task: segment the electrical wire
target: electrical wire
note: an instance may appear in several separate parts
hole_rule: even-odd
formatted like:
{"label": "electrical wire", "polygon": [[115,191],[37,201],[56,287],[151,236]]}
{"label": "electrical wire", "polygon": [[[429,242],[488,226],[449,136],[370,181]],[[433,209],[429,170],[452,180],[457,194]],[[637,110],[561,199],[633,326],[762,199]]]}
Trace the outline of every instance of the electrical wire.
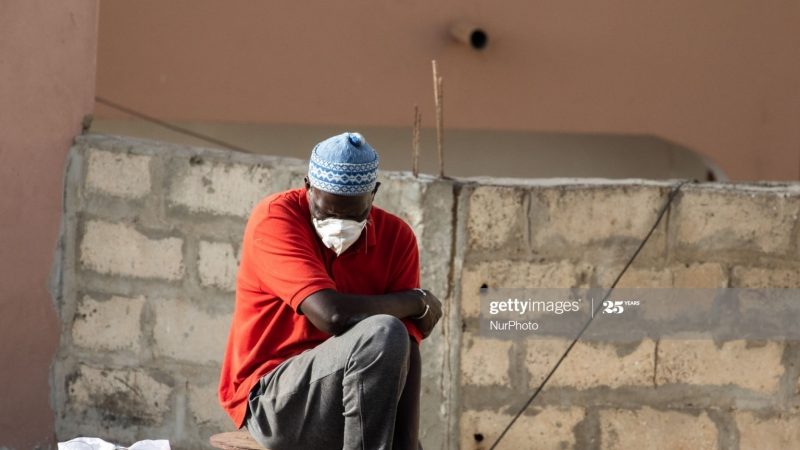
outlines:
{"label": "electrical wire", "polygon": [[96,102],[103,104],[117,110],[178,133],[184,134],[227,149],[249,153],[257,153],[251,150],[229,143],[201,133],[196,132],[186,128],[178,126],[132,109],[99,96],[95,97]]}

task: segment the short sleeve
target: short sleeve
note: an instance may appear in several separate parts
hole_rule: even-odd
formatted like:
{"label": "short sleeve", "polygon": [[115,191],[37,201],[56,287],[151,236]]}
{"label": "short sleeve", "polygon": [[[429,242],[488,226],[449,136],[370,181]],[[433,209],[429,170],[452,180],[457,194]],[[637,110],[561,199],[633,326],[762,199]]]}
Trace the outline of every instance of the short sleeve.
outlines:
{"label": "short sleeve", "polygon": [[[419,253],[416,238],[409,226],[403,222],[400,230],[398,234],[398,246],[401,250],[396,254],[392,261],[389,292],[395,292],[408,290],[420,287],[420,274]],[[418,344],[423,338],[421,333],[411,319],[405,318],[403,321],[409,331],[409,335],[413,337]]]}
{"label": "short sleeve", "polygon": [[335,289],[336,285],[327,272],[323,262],[316,251],[313,237],[304,226],[302,217],[280,203],[272,202],[267,213],[254,227],[250,249],[255,270],[255,274],[263,288],[285,301],[297,312],[299,304],[308,296],[322,289]]}

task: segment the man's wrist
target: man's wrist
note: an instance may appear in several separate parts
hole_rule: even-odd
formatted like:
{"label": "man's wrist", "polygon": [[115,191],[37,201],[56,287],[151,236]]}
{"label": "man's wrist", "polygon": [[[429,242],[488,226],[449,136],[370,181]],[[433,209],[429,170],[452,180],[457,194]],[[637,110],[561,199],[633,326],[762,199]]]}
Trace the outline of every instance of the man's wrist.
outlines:
{"label": "man's wrist", "polygon": [[423,289],[419,288],[414,288],[413,290],[418,299],[420,306],[418,310],[419,312],[411,317],[413,319],[419,319],[423,317],[428,313],[429,309],[429,305],[425,299],[426,295],[427,295]]}
{"label": "man's wrist", "polygon": [[430,308],[430,306],[426,304],[424,311],[421,315],[414,317],[412,317],[412,319],[417,320],[424,318],[428,313]]}

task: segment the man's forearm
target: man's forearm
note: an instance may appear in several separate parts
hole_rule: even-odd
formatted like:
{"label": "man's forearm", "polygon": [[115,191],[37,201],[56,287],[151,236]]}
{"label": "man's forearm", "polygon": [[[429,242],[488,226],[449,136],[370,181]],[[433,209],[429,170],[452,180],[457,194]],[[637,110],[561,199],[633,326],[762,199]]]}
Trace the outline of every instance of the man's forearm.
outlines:
{"label": "man's forearm", "polygon": [[336,301],[337,303],[336,314],[341,314],[333,321],[341,320],[348,328],[369,316],[377,314],[388,314],[402,319],[407,317],[419,315],[424,309],[424,303],[414,292],[402,291],[404,292],[391,293],[380,295],[362,295],[340,294]]}
{"label": "man's forearm", "polygon": [[345,331],[355,324],[367,317],[378,314],[388,314],[402,319],[419,315],[423,312],[425,303],[417,292],[412,290],[378,295],[362,295],[342,293],[329,289],[316,292],[307,297],[300,305],[301,312],[309,318],[316,325],[333,334],[339,334]]}

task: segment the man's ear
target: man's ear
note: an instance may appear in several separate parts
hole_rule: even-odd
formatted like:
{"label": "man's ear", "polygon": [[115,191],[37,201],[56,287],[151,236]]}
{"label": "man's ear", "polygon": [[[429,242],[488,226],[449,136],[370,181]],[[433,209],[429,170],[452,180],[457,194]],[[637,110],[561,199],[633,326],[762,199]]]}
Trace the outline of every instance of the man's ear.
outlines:
{"label": "man's ear", "polygon": [[308,178],[308,176],[304,176],[304,183],[307,190],[310,190],[311,188],[310,182]]}
{"label": "man's ear", "polygon": [[375,195],[378,190],[379,187],[381,183],[380,182],[376,182],[376,185],[372,192],[372,197],[374,198]]}

